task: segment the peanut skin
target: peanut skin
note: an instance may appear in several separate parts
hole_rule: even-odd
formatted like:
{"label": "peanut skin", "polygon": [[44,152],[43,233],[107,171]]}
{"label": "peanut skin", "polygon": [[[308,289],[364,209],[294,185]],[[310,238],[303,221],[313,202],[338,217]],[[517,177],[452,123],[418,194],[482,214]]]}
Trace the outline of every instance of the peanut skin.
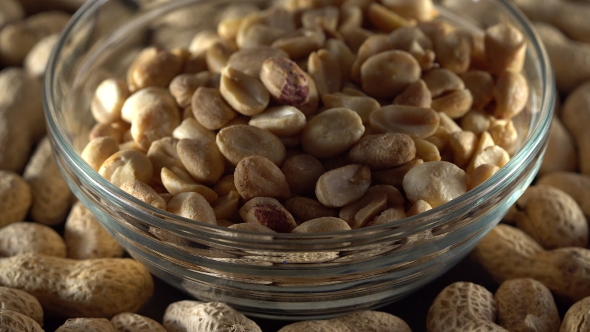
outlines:
{"label": "peanut skin", "polygon": [[36,297],[42,305],[47,314],[70,317],[102,317],[109,318],[121,312],[135,312],[152,296],[154,286],[152,278],[148,270],[138,262],[131,259],[91,259],[80,261],[35,254],[23,254],[7,258],[0,259],[0,285],[23,290]]}

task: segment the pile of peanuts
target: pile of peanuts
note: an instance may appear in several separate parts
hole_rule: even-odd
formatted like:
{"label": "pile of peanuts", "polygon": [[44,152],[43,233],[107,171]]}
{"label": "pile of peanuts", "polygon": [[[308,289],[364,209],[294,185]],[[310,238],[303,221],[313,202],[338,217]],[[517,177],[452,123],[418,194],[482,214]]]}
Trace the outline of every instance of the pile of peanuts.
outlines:
{"label": "pile of peanuts", "polygon": [[[99,84],[90,109],[97,123],[81,156],[91,167],[115,185],[150,205],[196,221],[248,231],[313,233],[361,228],[402,219],[444,204],[480,184],[504,166],[522,142],[513,119],[527,110],[528,85],[521,72],[526,48],[524,37],[506,22],[479,32],[459,30],[440,20],[430,0],[290,0],[263,11],[244,5],[222,14],[216,31],[199,31],[184,48],[146,47],[129,67],[127,78],[110,78]],[[224,303],[184,301],[170,303],[165,311],[151,318],[137,314],[154,293],[154,281],[146,267],[125,256],[124,250],[69,190],[54,161],[43,118],[40,81],[58,34],[83,0],[4,0],[0,1],[0,181],[0,328],[12,331],[41,331],[48,318],[64,322],[56,331],[225,331],[228,327],[244,331],[262,331],[257,324]],[[514,1],[534,22],[553,64],[564,106],[558,106],[546,156],[535,184],[526,190],[501,223],[480,242],[470,256],[501,286],[495,290],[472,283],[466,270],[438,294],[421,326],[411,326],[388,312],[364,311],[334,319],[285,324],[279,331],[475,331],[588,331],[590,302],[590,260],[588,219],[590,215],[590,135],[583,125],[590,122],[590,44],[590,32],[577,21],[557,15],[562,8],[573,18],[590,12],[590,4],[574,0]]]}
{"label": "pile of peanuts", "polygon": [[507,163],[519,146],[519,134],[512,120],[526,108],[530,88],[522,72],[526,47],[525,37],[513,26],[503,22],[478,32],[460,30],[439,19],[431,1],[419,1],[405,9],[373,1],[332,1],[325,5],[292,1],[261,10],[247,5],[234,7],[221,14],[216,30],[200,30],[187,46],[168,49],[154,45],[143,49],[131,63],[124,78],[110,77],[98,85],[90,108],[96,123],[81,157],[96,171],[119,188],[150,205],[195,221],[258,232],[309,233],[354,229],[395,221],[444,204],[482,183]]}

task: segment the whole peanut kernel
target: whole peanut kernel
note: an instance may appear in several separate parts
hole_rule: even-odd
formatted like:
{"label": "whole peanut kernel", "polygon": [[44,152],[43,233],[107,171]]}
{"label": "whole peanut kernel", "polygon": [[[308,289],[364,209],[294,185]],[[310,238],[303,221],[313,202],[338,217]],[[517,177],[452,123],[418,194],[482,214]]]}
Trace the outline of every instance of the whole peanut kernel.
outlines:
{"label": "whole peanut kernel", "polygon": [[316,183],[319,178],[325,171],[323,164],[316,158],[308,154],[299,154],[287,158],[283,164],[281,169],[292,192],[299,194],[311,194],[314,192]]}
{"label": "whole peanut kernel", "polygon": [[181,139],[177,145],[177,153],[182,163],[190,175],[196,180],[200,182],[209,184],[216,183],[223,174],[225,162],[223,156],[215,142],[211,140],[201,139]]}
{"label": "whole peanut kernel", "polygon": [[270,100],[270,95],[262,83],[257,79],[226,65],[221,72],[221,78],[219,91],[224,98],[235,110],[244,115],[248,116],[252,116],[260,113],[267,108]]}
{"label": "whole peanut kernel", "polygon": [[244,204],[239,212],[243,220],[248,223],[257,223],[267,227],[278,233],[290,233],[297,225],[293,217],[276,199],[267,197],[255,197]]}
{"label": "whole peanut kernel", "polygon": [[108,79],[100,83],[91,102],[91,111],[94,119],[100,123],[110,123],[118,121],[121,119],[121,110],[125,101],[129,96],[129,90],[125,82],[117,79]]}
{"label": "whole peanut kernel", "polygon": [[257,47],[241,49],[233,53],[230,57],[227,64],[231,67],[246,74],[256,78],[260,77],[260,74],[263,62],[267,59],[273,57],[283,57],[288,58],[288,54],[281,50],[268,46],[259,46]]}
{"label": "whole peanut kernel", "polygon": [[336,209],[327,207],[323,205],[318,201],[314,199],[301,196],[296,197],[292,197],[285,201],[284,205],[286,209],[290,212],[298,223],[304,222],[308,220],[325,217],[338,217],[338,212]]}
{"label": "whole peanut kernel", "polygon": [[256,197],[270,197],[280,199],[285,199],[291,197],[290,189],[284,174],[281,171],[272,161],[260,156],[248,156],[241,160],[236,167],[234,175],[235,186],[240,194],[246,201]]}
{"label": "whole peanut kernel", "polygon": [[171,213],[190,219],[213,225],[217,225],[217,220],[212,207],[203,196],[195,192],[184,192],[173,197],[168,204],[166,210]]}
{"label": "whole peanut kernel", "polygon": [[440,117],[438,113],[431,108],[427,108],[399,105],[388,105],[372,112],[370,116],[370,123],[373,128],[380,132],[393,132],[406,134],[412,137],[419,138],[425,138],[434,134],[438,128],[440,123]]}
{"label": "whole peanut kernel", "polygon": [[204,87],[200,87],[193,93],[191,103],[193,115],[200,125],[210,130],[216,130],[221,128],[238,115],[238,114],[225,100],[219,90],[212,88]]}
{"label": "whole peanut kernel", "polygon": [[279,106],[277,107],[272,107],[268,108],[262,112],[253,116],[248,123],[249,125],[265,129],[280,137],[286,137],[294,135],[300,132],[305,126],[307,122],[304,114],[298,109],[292,106]]}
{"label": "whole peanut kernel", "polygon": [[435,161],[431,162],[425,162],[409,170],[404,177],[403,182],[403,187],[407,197],[411,202],[415,202],[419,200],[424,200],[433,207],[439,206],[465,193],[466,189],[467,176],[464,171],[457,166],[451,163],[443,161]]}
{"label": "whole peanut kernel", "polygon": [[150,159],[143,153],[136,150],[129,149],[127,150],[122,150],[117,152],[105,160],[97,172],[114,185],[118,187],[124,183],[133,180],[137,180],[149,184],[153,176],[153,169]]}
{"label": "whole peanut kernel", "polygon": [[274,56],[265,60],[262,65],[260,73],[260,79],[272,97],[282,104],[297,106],[305,104],[308,100],[309,90],[309,84],[306,75],[296,63],[287,58],[278,56]]}
{"label": "whole peanut kernel", "polygon": [[395,50],[383,52],[370,57],[366,60],[361,67],[361,79],[363,90],[373,97],[378,98],[392,98],[405,89],[410,84],[420,79],[421,69],[418,63],[411,54],[403,51]]}
{"label": "whole peanut kernel", "polygon": [[237,165],[244,157],[259,155],[268,159],[278,166],[282,164],[286,156],[286,151],[284,146],[277,136],[264,129],[246,125],[236,125],[224,128],[217,133],[216,142],[221,152],[233,165]]}
{"label": "whole peanut kernel", "polygon": [[349,152],[349,157],[352,162],[367,165],[373,169],[382,169],[395,167],[410,161],[416,157],[416,150],[414,142],[411,137],[405,134],[395,133],[383,133],[385,134],[368,135],[363,138],[352,147]]}
{"label": "whole peanut kernel", "polygon": [[328,207],[341,207],[358,199],[363,196],[369,187],[371,182],[371,173],[369,167],[357,164],[353,164],[326,172],[318,179],[315,190],[316,196],[321,203]]}
{"label": "whole peanut kernel", "polygon": [[129,90],[133,92],[143,88],[152,86],[157,87],[167,87],[174,77],[179,74],[182,67],[182,62],[179,57],[164,49],[153,47],[148,47],[139,54],[129,68],[127,75],[127,82],[129,86]]}
{"label": "whole peanut kernel", "polygon": [[347,222],[339,218],[331,217],[322,217],[320,218],[312,219],[304,222],[299,225],[290,232],[293,233],[313,233],[334,232],[350,230],[351,228]]}
{"label": "whole peanut kernel", "polygon": [[158,195],[155,190],[148,185],[140,181],[136,180],[131,180],[120,185],[120,188],[124,191],[138,199],[154,207],[164,210],[166,211],[167,205],[163,198]]}
{"label": "whole peanut kernel", "polygon": [[81,154],[82,159],[88,163],[93,170],[98,171],[105,160],[115,153],[119,151],[119,147],[118,142],[114,139],[110,137],[99,137],[89,142],[84,149]]}

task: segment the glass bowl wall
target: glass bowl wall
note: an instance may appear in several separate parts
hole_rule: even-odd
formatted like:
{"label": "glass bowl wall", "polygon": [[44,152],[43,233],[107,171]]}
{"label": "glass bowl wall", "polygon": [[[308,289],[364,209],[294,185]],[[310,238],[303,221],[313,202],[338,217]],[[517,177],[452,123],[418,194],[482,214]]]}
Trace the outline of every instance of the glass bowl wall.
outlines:
{"label": "glass bowl wall", "polygon": [[[521,147],[507,165],[482,185],[455,200],[417,216],[375,227],[337,233],[307,234],[258,234],[195,223],[144,204],[111,184],[90,168],[79,156],[88,139],[88,134],[94,123],[88,106],[97,85],[107,77],[125,77],[126,67],[140,50],[158,40],[167,47],[186,45],[196,30],[216,27],[216,13],[231,4],[248,2],[261,6],[268,5],[268,1],[244,0],[226,1],[182,0],[156,5],[141,5],[129,0],[100,0],[88,2],[74,17],[62,35],[50,61],[44,84],[44,99],[49,132],[58,164],[74,194],[91,210],[106,229],[123,245],[130,255],[143,263],[157,276],[203,301],[222,301],[249,315],[271,318],[305,319],[330,317],[361,309],[373,308],[400,299],[443,273],[463,258],[488,231],[495,226],[531,182],[539,167],[545,150],[553,104],[553,80],[547,57],[528,21],[506,1],[476,0],[440,1],[437,5],[442,17],[465,28],[482,29],[501,21],[510,22],[523,32],[528,44],[524,73],[529,82],[531,94],[526,108],[514,121],[523,140]],[[187,33],[165,34],[166,20],[181,21],[186,18]],[[184,9],[190,9],[188,17]]]}

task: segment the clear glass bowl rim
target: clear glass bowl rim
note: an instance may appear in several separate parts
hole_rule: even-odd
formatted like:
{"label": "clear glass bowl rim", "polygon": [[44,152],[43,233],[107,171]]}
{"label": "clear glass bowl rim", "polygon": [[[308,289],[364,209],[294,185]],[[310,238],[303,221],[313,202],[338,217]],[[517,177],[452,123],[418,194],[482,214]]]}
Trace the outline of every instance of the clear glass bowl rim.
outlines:
{"label": "clear glass bowl rim", "polygon": [[[234,230],[219,226],[195,222],[158,209],[139,200],[113,185],[88,166],[62,132],[66,130],[56,121],[58,106],[54,95],[57,70],[61,52],[76,27],[110,0],[92,0],[85,3],[74,15],[61,34],[49,60],[43,84],[43,101],[48,130],[53,139],[53,146],[64,158],[68,166],[102,197],[107,198],[110,203],[151,226],[162,228],[174,234],[186,237],[195,236],[200,237],[207,234],[217,237],[229,236],[233,242],[274,242],[278,240],[293,241],[314,241],[318,239],[336,238],[340,240],[352,240],[402,231],[406,234],[414,234],[443,224],[466,215],[479,201],[497,193],[505,187],[507,182],[516,177],[524,164],[541,149],[549,132],[555,100],[555,88],[554,77],[547,53],[538,36],[525,16],[507,0],[494,0],[521,28],[524,34],[531,42],[527,51],[532,53],[539,61],[535,64],[540,77],[542,89],[540,96],[539,118],[535,126],[529,129],[528,140],[504,167],[481,185],[449,202],[426,212],[397,221],[376,226],[345,231],[314,234],[273,233],[269,241],[269,234],[252,233],[248,231]],[[154,15],[154,9],[169,10],[191,4],[208,1],[206,0],[180,0],[166,3],[150,9],[150,13],[142,14],[142,21]],[[243,237],[239,234],[249,235]]]}

